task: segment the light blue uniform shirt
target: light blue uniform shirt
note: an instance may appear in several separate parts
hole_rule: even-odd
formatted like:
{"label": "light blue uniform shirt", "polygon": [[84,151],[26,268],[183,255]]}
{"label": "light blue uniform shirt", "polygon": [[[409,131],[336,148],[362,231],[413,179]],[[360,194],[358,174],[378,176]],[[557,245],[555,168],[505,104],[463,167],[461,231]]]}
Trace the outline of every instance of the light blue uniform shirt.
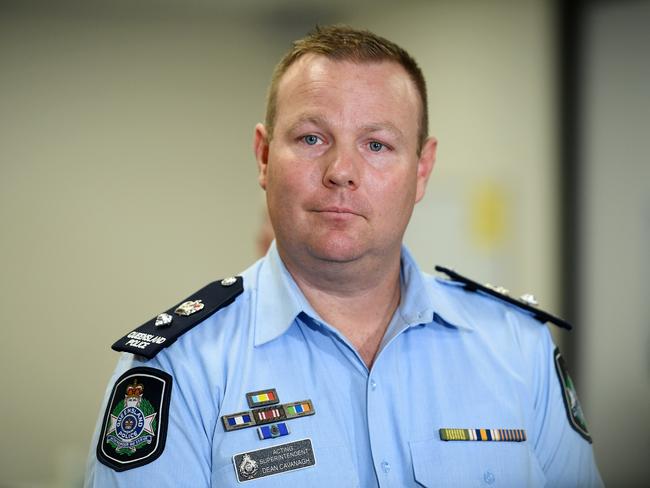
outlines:
{"label": "light blue uniform shirt", "polygon": [[[401,302],[387,330],[370,371],[348,340],[316,314],[288,273],[273,244],[267,256],[244,272],[244,292],[231,304],[205,320],[150,360],[123,353],[106,393],[121,374],[136,365],[162,369],[174,377],[166,445],[161,456],[149,464],[118,473],[97,461],[94,453],[101,425],[98,421],[87,470],[87,486],[239,487],[232,455],[303,439],[311,439],[316,462],[315,466],[248,481],[247,487],[371,487],[450,486],[510,487],[537,486],[602,486],[590,445],[569,424],[553,359],[554,348],[548,329],[518,309],[482,294],[465,291],[460,285],[422,274],[406,249],[402,249]],[[286,421],[290,435],[261,441],[254,427],[225,432],[220,416],[248,410],[246,393],[275,387],[282,403],[311,399],[316,414]],[[526,442],[442,442],[440,428],[525,429]]]}

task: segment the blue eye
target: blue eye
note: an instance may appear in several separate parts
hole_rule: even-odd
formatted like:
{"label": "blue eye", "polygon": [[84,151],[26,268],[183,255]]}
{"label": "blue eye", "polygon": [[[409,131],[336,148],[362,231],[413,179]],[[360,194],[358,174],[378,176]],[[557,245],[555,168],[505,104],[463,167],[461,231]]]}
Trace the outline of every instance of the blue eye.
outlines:
{"label": "blue eye", "polygon": [[307,145],[312,145],[312,146],[317,144],[319,139],[317,136],[313,135],[310,134],[303,137],[303,139]]}
{"label": "blue eye", "polygon": [[369,147],[372,152],[379,152],[385,147],[384,144],[381,143],[376,141],[373,141],[369,143]]}

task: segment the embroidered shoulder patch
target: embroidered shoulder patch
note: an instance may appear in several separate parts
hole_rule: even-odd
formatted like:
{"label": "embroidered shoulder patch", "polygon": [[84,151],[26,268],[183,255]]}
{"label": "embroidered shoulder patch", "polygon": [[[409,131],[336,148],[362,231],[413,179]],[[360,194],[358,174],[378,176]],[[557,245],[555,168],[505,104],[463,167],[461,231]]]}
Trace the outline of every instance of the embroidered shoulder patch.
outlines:
{"label": "embroidered shoulder patch", "polygon": [[163,371],[147,367],[136,367],[123,374],[116,382],[109,398],[97,447],[97,457],[100,462],[119,472],[145,465],[155,460],[162,454],[166,439],[169,407],[172,387],[172,377]]}
{"label": "embroidered shoulder patch", "polygon": [[557,347],[554,352],[554,360],[557,373],[562,389],[563,399],[569,422],[573,429],[577,431],[580,435],[590,443],[593,441],[589,433],[585,417],[583,412],[573,383],[568,372],[565,361]]}

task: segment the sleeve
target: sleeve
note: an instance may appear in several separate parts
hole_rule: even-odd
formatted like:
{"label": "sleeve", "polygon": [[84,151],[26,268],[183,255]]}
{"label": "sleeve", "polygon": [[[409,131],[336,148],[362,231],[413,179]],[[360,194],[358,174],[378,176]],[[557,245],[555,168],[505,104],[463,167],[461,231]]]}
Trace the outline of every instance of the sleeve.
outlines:
{"label": "sleeve", "polygon": [[534,372],[535,379],[534,434],[534,450],[547,480],[547,486],[558,487],[602,487],[603,484],[596,465],[592,447],[592,441],[574,388],[558,349],[554,345],[548,330],[545,326],[541,346],[537,348],[537,366]]}
{"label": "sleeve", "polygon": [[210,399],[200,397],[202,389],[195,388],[202,375],[186,364],[174,365],[163,352],[149,361],[129,354],[123,354],[107,388],[93,437],[86,468],[84,487],[122,487],[145,486],[168,487],[210,487],[211,447],[214,422]]}

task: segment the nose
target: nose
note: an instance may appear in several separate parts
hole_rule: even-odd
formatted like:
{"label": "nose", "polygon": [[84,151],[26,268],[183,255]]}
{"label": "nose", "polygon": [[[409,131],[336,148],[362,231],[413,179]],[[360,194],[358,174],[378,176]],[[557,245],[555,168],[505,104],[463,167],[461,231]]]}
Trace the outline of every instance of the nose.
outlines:
{"label": "nose", "polygon": [[339,149],[332,155],[332,159],[327,162],[327,166],[323,175],[323,184],[329,188],[335,188],[339,187],[354,190],[358,188],[360,181],[360,167],[357,159],[359,156],[355,154],[353,150],[347,151]]}

